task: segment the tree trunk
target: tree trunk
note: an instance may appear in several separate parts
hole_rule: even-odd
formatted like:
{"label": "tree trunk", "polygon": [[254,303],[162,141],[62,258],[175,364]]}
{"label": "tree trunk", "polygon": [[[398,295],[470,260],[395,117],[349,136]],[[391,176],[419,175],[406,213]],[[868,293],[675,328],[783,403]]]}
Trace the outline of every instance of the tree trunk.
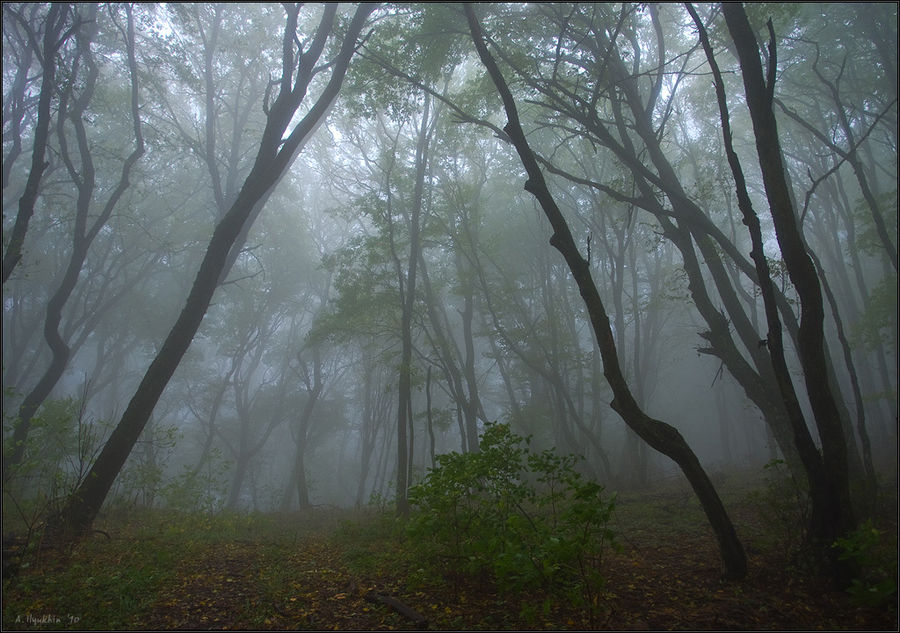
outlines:
{"label": "tree trunk", "polygon": [[427,430],[429,437],[429,455],[432,469],[435,467],[435,437],[433,425],[431,386],[431,374],[432,368],[429,364],[426,374],[425,390],[426,398],[426,410]]}
{"label": "tree trunk", "polygon": [[309,509],[311,505],[309,497],[309,491],[305,471],[305,464],[304,451],[298,449],[295,465],[295,478],[294,482],[296,486],[297,493],[298,507],[301,511]]}
{"label": "tree trunk", "polygon": [[238,509],[242,487],[249,467],[249,461],[251,457],[249,453],[243,452],[236,457],[236,462],[228,497],[225,506],[227,510],[233,511]]}
{"label": "tree trunk", "polygon": [[374,364],[366,360],[364,366],[363,400],[364,400],[360,433],[360,471],[356,497],[356,508],[362,508],[367,481],[375,452],[380,420],[385,409],[384,404],[389,405],[389,401],[378,387],[380,383],[375,380],[374,376],[376,369]]}
{"label": "tree trunk", "polygon": [[404,291],[401,296],[404,302],[401,321],[402,335],[402,352],[400,370],[397,432],[398,448],[396,501],[398,515],[405,516],[409,513],[407,490],[409,486],[412,463],[412,388],[412,320],[415,301],[417,268],[421,250],[420,227],[420,220],[424,197],[424,183],[428,156],[431,126],[429,119],[430,96],[426,94],[415,159],[416,171],[410,226],[410,250]]}
{"label": "tree trunk", "polygon": [[831,389],[824,346],[824,310],[821,286],[798,224],[785,176],[776,121],[772,107],[776,67],[774,31],[770,20],[769,72],[768,81],[764,79],[757,41],[741,4],[724,3],[723,9],[724,16],[738,53],[748,106],[751,115],[760,167],[780,249],[791,280],[800,298],[801,316],[797,344],[808,395],[822,444],[822,475],[809,482],[813,501],[810,536],[821,544],[834,561],[833,540],[853,529],[854,521],[850,500],[847,448],[835,399]]}
{"label": "tree trunk", "polygon": [[623,376],[609,320],[586,261],[580,254],[564,217],[553,199],[519,122],[516,105],[503,77],[486,47],[478,21],[470,4],[466,4],[465,9],[473,39],[481,59],[492,78],[503,101],[508,120],[504,130],[510,137],[528,174],[524,189],[536,197],[555,232],[549,241],[564,257],[584,299],[603,360],[604,373],[614,393],[611,405],[632,429],[653,448],[673,459],[680,467],[692,486],[705,511],[717,538],[722,558],[724,577],[732,579],[744,578],[747,570],[746,556],[732,524],[713,486],[692,450],[674,427],[649,417],[637,405]]}

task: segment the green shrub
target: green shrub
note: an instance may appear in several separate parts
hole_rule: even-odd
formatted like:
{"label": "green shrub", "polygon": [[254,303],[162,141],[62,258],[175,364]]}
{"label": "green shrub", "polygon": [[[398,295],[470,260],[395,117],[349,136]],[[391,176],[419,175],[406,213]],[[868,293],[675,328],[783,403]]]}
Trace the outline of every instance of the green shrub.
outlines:
{"label": "green shrub", "polygon": [[897,565],[896,552],[886,552],[880,546],[881,532],[873,526],[871,520],[867,520],[846,537],[837,539],[832,547],[838,550],[838,559],[851,562],[859,571],[859,577],[853,579],[847,590],[857,603],[874,606],[881,606],[891,600],[895,600],[897,595]]}
{"label": "green shrub", "polygon": [[408,524],[408,534],[423,560],[439,571],[458,572],[492,579],[500,588],[515,591],[543,588],[548,595],[563,592],[577,602],[593,606],[597,603],[596,595],[603,582],[600,567],[604,547],[614,543],[613,534],[608,525],[614,506],[614,500],[604,500],[602,486],[584,479],[575,469],[578,458],[570,455],[560,456],[550,449],[536,454],[527,450],[529,440],[515,435],[506,424],[487,424],[477,453],[440,455],[423,481],[409,490],[410,503],[416,510]]}
{"label": "green shrub", "polygon": [[[81,400],[74,398],[48,399],[30,421],[30,426],[21,462],[7,468],[3,485],[3,503],[4,531],[32,533],[47,515],[59,510],[65,500],[82,482],[102,445],[102,439],[108,425],[105,421],[95,419],[88,415]],[[8,460],[15,447],[11,437],[17,418],[8,416],[4,421],[3,461]],[[6,397],[12,397],[12,393],[7,390]]]}

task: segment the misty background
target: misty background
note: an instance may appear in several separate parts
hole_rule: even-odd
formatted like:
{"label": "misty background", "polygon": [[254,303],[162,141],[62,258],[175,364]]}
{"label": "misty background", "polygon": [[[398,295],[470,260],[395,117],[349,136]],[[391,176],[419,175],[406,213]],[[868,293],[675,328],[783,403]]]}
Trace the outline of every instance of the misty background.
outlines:
{"label": "misty background", "polygon": [[[553,232],[530,193],[519,157],[499,133],[506,115],[472,45],[461,9],[452,5],[382,5],[371,13],[336,100],[239,238],[203,321],[106,499],[107,507],[285,511],[316,505],[350,507],[391,500],[396,494],[402,377],[409,379],[411,418],[405,421],[410,483],[419,481],[438,453],[473,450],[485,422],[506,421],[536,446],[585,455],[584,472],[613,489],[651,486],[679,475],[675,464],[646,445],[616,415],[584,304],[562,257],[547,243]],[[18,260],[3,283],[3,392],[4,495],[54,506],[83,481],[182,310],[211,237],[251,172],[281,75],[285,10],[276,4],[75,5],[53,25],[47,4],[3,4],[3,250],[8,255],[22,201],[32,194],[33,210]],[[622,368],[642,409],[678,428],[710,473],[761,471],[773,458],[795,463],[766,364],[766,317],[749,258],[750,237],[737,206],[710,71],[693,22],[681,5],[590,5],[477,5],[519,105],[524,128],[608,310]],[[795,208],[823,286],[827,353],[846,437],[851,475],[873,471],[897,485],[897,8],[893,3],[747,5],[759,42],[769,39],[764,21],[772,16],[778,49],[774,107]],[[765,252],[786,319],[801,306],[775,239],[737,59],[717,6],[700,5],[727,88],[733,138],[763,230]],[[787,358],[807,419],[812,417],[789,323],[784,330]],[[299,44],[310,44],[324,7],[314,4],[298,10]],[[45,106],[40,99],[48,74],[46,33],[55,27],[54,75]],[[12,441],[25,404],[38,401],[22,443]],[[45,149],[36,190],[32,157],[44,120]],[[323,59],[312,75],[311,92],[322,88],[331,62]],[[346,32],[355,7],[340,5],[334,32]],[[578,25],[599,20],[615,35],[607,41]],[[411,335],[411,362],[403,364],[403,332]]]}

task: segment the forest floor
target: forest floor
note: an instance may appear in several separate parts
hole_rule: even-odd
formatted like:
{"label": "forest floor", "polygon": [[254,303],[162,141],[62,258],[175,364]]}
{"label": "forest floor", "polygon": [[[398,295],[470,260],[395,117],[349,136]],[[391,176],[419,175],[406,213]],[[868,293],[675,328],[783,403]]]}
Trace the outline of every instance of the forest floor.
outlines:
{"label": "forest floor", "polygon": [[[742,582],[721,581],[715,540],[693,495],[678,486],[665,492],[620,494],[613,523],[621,548],[607,553],[603,563],[604,586],[586,608],[554,595],[502,593],[486,581],[464,577],[441,578],[423,573],[407,550],[400,524],[384,512],[353,513],[322,508],[298,515],[176,515],[160,511],[105,517],[89,540],[66,552],[46,549],[20,553],[18,575],[3,580],[2,630],[94,629],[272,629],[339,630],[599,629],[728,630],[898,630],[896,594],[877,606],[864,606],[847,593],[833,589],[828,580],[786,562],[785,552],[793,536],[761,521],[760,495],[741,488],[722,495],[748,552],[749,574]],[[873,563],[896,574],[896,507],[878,522],[881,556]],[[389,596],[410,611],[404,615],[383,597]]]}

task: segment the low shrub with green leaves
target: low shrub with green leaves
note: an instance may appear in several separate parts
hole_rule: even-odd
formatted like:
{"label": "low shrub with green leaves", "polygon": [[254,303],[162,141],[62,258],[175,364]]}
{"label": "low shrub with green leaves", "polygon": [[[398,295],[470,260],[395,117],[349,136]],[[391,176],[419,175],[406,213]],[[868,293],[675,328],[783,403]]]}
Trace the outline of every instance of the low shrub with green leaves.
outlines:
{"label": "low shrub with green leaves", "polygon": [[847,536],[836,540],[832,546],[836,549],[839,560],[849,561],[858,569],[859,576],[853,579],[847,590],[856,603],[878,607],[897,599],[897,564],[896,551],[887,551],[881,546],[882,534],[873,524],[871,520],[867,520]]}
{"label": "low shrub with green leaves", "polygon": [[[17,417],[4,418],[3,458],[5,467],[3,489],[3,532],[32,532],[45,516],[59,509],[69,494],[75,490],[87,474],[93,460],[101,447],[106,424],[87,415],[82,400],[75,398],[47,399],[30,423],[30,431],[26,440],[21,461],[11,466],[11,454],[16,447],[12,437]],[[12,399],[15,395],[9,389],[4,396]]]}
{"label": "low shrub with green leaves", "polygon": [[512,590],[543,589],[550,594],[562,591],[578,602],[593,606],[603,582],[600,567],[604,549],[615,542],[608,525],[614,508],[614,498],[604,499],[603,487],[582,477],[575,469],[578,458],[571,455],[559,455],[553,449],[535,453],[528,450],[529,438],[517,437],[506,424],[493,423],[486,426],[478,452],[441,454],[423,481],[410,489],[409,498],[416,511],[408,524],[408,534],[424,560],[439,571],[488,576],[502,588]]}

